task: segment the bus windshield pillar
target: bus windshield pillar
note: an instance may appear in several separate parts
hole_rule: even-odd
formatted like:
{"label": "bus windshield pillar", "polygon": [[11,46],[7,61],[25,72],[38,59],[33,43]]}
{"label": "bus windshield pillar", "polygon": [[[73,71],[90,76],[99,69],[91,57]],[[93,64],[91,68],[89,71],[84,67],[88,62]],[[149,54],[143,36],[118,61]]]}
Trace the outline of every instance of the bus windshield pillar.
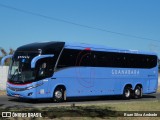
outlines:
{"label": "bus windshield pillar", "polygon": [[50,54],[46,55],[39,55],[33,58],[31,62],[31,68],[35,68],[36,63],[39,59],[51,57],[55,57],[54,56],[53,54]]}

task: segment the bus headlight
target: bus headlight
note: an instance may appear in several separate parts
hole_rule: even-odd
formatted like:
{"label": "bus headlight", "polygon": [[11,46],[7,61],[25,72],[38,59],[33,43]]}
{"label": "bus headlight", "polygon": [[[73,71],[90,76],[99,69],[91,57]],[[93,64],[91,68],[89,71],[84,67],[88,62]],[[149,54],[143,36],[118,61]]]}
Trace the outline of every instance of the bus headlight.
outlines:
{"label": "bus headlight", "polygon": [[25,89],[29,90],[33,88],[35,87],[32,86],[30,86]]}
{"label": "bus headlight", "polygon": [[40,86],[44,84],[42,83],[38,83],[36,84],[25,88],[28,90],[29,90],[33,88],[39,87]]}

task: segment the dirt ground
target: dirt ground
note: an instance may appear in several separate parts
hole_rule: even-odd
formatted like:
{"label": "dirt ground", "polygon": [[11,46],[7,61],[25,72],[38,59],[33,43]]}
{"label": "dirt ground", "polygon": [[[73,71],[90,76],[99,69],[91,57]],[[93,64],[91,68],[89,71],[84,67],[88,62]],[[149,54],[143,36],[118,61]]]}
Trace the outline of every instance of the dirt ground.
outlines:
{"label": "dirt ground", "polygon": [[0,90],[0,97],[2,95],[6,95],[6,91],[2,90]]}

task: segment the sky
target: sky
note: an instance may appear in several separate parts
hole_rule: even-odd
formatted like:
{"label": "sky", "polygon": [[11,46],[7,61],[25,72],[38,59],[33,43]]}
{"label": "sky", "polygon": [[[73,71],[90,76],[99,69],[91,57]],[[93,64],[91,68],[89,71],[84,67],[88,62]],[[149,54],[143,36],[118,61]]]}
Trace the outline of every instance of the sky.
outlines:
{"label": "sky", "polygon": [[7,50],[10,48],[16,49],[18,47],[22,45],[35,42],[52,41],[61,41],[93,44],[104,45],[110,47],[116,48],[137,50],[148,51],[154,51],[160,56],[160,0],[0,0],[0,47],[1,47]]}

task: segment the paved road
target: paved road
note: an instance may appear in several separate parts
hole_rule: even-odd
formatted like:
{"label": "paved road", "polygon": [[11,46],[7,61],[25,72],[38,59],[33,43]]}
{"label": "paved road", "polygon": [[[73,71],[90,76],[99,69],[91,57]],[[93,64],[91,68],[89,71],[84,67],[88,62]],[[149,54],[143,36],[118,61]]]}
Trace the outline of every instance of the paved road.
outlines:
{"label": "paved road", "polygon": [[67,106],[67,105],[69,106],[73,104],[73,103],[77,105],[84,104],[102,104],[106,103],[105,104],[117,103],[121,102],[120,103],[128,102],[143,101],[155,101],[160,100],[160,93],[155,93],[157,94],[145,95],[142,97],[144,98],[138,99],[122,100],[120,96],[110,96],[98,98],[99,97],[93,98],[82,98],[79,100],[73,99],[75,98],[70,99],[65,102],[61,103],[56,103],[48,99],[46,99],[35,101],[33,103],[33,101],[21,99],[13,98],[6,96],[0,96],[0,107],[3,108],[9,107],[7,108],[14,107],[20,107],[18,108],[25,107],[46,107],[63,106]]}

